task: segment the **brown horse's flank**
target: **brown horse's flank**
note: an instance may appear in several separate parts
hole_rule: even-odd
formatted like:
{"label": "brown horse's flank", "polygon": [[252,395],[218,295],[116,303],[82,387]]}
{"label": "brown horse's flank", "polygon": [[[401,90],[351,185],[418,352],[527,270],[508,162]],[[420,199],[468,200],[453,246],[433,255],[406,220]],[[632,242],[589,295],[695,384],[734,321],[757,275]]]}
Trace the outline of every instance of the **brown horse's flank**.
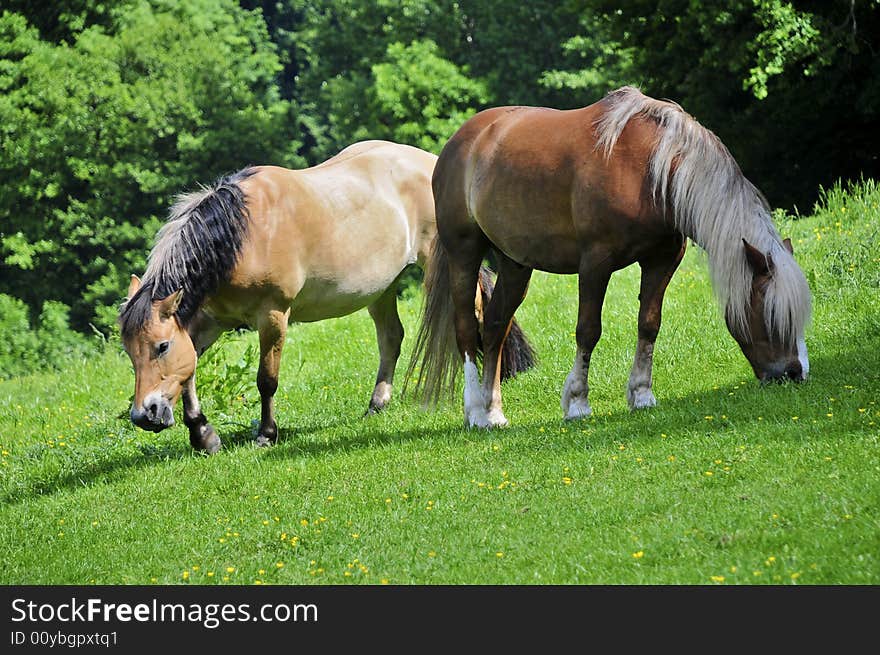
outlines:
{"label": "brown horse's flank", "polygon": [[[467,121],[447,143],[438,159],[433,178],[439,242],[427,283],[429,294],[410,370],[420,368],[422,388],[429,397],[453,379],[455,367],[464,360],[466,423],[484,427],[507,424],[502,409],[497,357],[512,316],[525,296],[532,269],[579,275],[579,307],[576,333],[577,355],[563,389],[562,404],[566,419],[590,415],[587,381],[590,357],[601,335],[601,309],[611,273],[638,261],[642,270],[637,348],[626,394],[632,409],[653,405],[652,380],[653,346],[660,328],[663,294],[683,255],[687,236],[707,250],[712,278],[732,333],[760,379],[803,379],[808,368],[802,332],[810,311],[809,288],[786,243],[779,237],[762,196],[744,176],[719,140],[673,103],[657,101],[628,86],[583,109],[564,111],[530,107],[503,107],[485,110]],[[480,262],[490,249],[496,254],[499,273],[494,296],[484,311],[482,382],[477,369],[479,338],[471,292]],[[765,265],[757,266],[750,250],[759,252]]]}

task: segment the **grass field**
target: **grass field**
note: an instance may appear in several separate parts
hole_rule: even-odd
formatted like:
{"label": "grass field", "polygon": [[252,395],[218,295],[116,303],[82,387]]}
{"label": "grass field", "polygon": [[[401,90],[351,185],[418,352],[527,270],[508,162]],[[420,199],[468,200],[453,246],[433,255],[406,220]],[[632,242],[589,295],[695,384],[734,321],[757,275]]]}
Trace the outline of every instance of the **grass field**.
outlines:
{"label": "grass field", "polygon": [[[590,370],[592,419],[564,423],[558,397],[574,353],[576,277],[536,274],[518,317],[538,350],[540,367],[504,385],[505,411],[512,427],[492,432],[463,430],[459,397],[430,412],[399,396],[384,415],[363,419],[377,364],[375,337],[367,313],[290,329],[276,402],[282,436],[275,448],[257,449],[250,442],[259,407],[250,333],[227,340],[213,366],[228,378],[203,370],[205,411],[224,439],[225,449],[214,458],[192,453],[183,424],[157,435],[135,430],[126,419],[134,381],[126,355],[112,342],[102,355],[60,371],[0,382],[0,543],[2,584],[308,584],[313,583],[474,584],[880,584],[880,380],[880,188],[870,181],[852,196],[833,190],[815,216],[777,221],[783,234],[791,237],[814,294],[814,318],[807,335],[812,371],[808,383],[760,386],[730,335],[711,296],[703,254],[692,247],[669,289],[655,359],[656,408],[630,414],[623,395],[635,344],[638,267],[615,274],[605,305],[604,331]],[[397,375],[401,377],[416,328],[420,297],[401,303],[408,336]],[[240,391],[235,378],[244,370],[249,378]]]}

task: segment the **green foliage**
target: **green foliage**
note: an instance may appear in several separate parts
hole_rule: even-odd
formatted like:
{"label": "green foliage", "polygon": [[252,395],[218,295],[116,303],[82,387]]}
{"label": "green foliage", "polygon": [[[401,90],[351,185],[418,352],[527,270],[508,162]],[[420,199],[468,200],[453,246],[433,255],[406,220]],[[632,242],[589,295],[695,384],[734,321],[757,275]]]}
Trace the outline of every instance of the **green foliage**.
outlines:
{"label": "green foliage", "polygon": [[71,330],[69,324],[69,307],[57,301],[46,301],[39,316],[36,329],[32,329],[28,307],[20,300],[5,294],[0,294],[0,379],[4,379],[31,374],[47,368],[57,368],[69,364],[71,360],[95,353],[97,349],[96,344],[88,342],[84,336]]}
{"label": "green foliage", "polygon": [[232,332],[226,332],[199,358],[197,372],[198,393],[206,412],[216,412],[221,420],[228,420],[229,416],[245,407],[251,407],[260,400],[254,386],[259,360],[259,352],[256,342],[245,343]]}
{"label": "green foliage", "polygon": [[602,16],[608,36],[630,49],[634,78],[650,96],[673,98],[724,141],[747,175],[776,206],[811,206],[818,186],[829,186],[838,178],[876,177],[880,172],[876,151],[880,150],[880,63],[875,53],[880,49],[880,3],[875,0],[834,0],[829,2],[772,0],[634,0],[626,3],[598,0],[589,4]]}
{"label": "green foliage", "polygon": [[387,62],[372,66],[375,96],[381,122],[393,125],[390,139],[438,153],[448,139],[474,112],[473,107],[482,105],[488,100],[485,85],[468,77],[466,71],[441,57],[438,46],[432,41],[413,41],[408,47],[401,43],[390,43],[387,52]]}
{"label": "green foliage", "polygon": [[135,2],[114,22],[112,31],[96,25],[77,31],[74,43],[42,41],[23,15],[5,12],[0,20],[0,121],[3,147],[0,153],[0,292],[16,294],[35,309],[46,299],[57,299],[71,306],[75,325],[82,330],[88,321],[107,327],[130,272],[142,270],[149,245],[174,194],[250,163],[300,164],[291,130],[296,123],[289,103],[281,99],[274,79],[280,65],[261,18],[228,0],[202,0],[198,2]]}

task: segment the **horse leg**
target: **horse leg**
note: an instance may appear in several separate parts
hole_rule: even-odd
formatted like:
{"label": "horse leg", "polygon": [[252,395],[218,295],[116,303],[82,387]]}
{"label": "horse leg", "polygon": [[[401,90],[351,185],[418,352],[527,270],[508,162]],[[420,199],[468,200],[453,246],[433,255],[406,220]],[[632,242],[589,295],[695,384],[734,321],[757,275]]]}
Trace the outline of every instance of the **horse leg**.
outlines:
{"label": "horse leg", "polygon": [[258,327],[260,346],[260,360],[257,377],[257,385],[261,398],[261,419],[256,442],[258,446],[267,446],[276,442],[278,433],[274,413],[274,402],[273,398],[278,386],[278,375],[282,350],[286,334],[290,309],[284,311],[270,310],[258,319]]}
{"label": "horse leg", "polygon": [[[209,454],[213,454],[220,450],[222,443],[212,425],[208,423],[206,418],[202,411],[196,388],[196,371],[185,384],[183,391],[183,413],[184,423],[189,431],[190,443],[195,450],[203,450]],[[199,312],[194,318],[189,327],[190,335],[197,353],[197,358],[215,342],[222,332],[222,328],[204,314]]]}
{"label": "horse leg", "polygon": [[185,384],[183,391],[183,407],[184,423],[189,431],[190,443],[195,450],[203,450],[210,454],[214,454],[220,450],[222,444],[212,425],[210,425],[202,411],[196,391],[195,372]]}
{"label": "horse leg", "polygon": [[373,414],[382,410],[391,399],[393,380],[396,366],[400,353],[404,330],[398,315],[396,288],[396,284],[390,287],[378,300],[368,306],[368,310],[374,322],[376,329],[380,360],[375,386],[371,398],[367,414]]}
{"label": "horse leg", "polygon": [[588,416],[592,413],[588,398],[588,373],[591,355],[601,335],[601,310],[608,283],[613,270],[609,262],[610,256],[586,253],[582,257],[579,269],[579,304],[576,334],[577,350],[573,366],[565,381],[561,400],[561,404],[565,419],[572,420]]}
{"label": "horse leg", "polygon": [[490,426],[505,426],[508,422],[502,411],[501,382],[501,352],[512,323],[513,316],[525,297],[533,269],[522,266],[501,253],[497,253],[498,276],[490,302],[483,309],[483,373],[482,396],[489,401],[488,406],[487,419]]}
{"label": "horse leg", "polygon": [[449,253],[449,280],[453,307],[456,342],[464,363],[464,409],[466,426],[487,428],[491,426],[488,414],[488,404],[480,384],[480,378],[476,363],[479,350],[479,325],[475,312],[475,292],[481,263],[486,246],[481,234],[478,238],[459,241],[452,249],[446,248]]}
{"label": "horse leg", "polygon": [[652,252],[649,258],[640,260],[642,270],[639,299],[640,303],[638,322],[638,341],[631,374],[628,382],[626,396],[631,410],[655,406],[656,400],[652,390],[652,372],[654,344],[661,326],[661,312],[664,293],[686,250],[686,243],[682,235],[677,234],[670,241]]}

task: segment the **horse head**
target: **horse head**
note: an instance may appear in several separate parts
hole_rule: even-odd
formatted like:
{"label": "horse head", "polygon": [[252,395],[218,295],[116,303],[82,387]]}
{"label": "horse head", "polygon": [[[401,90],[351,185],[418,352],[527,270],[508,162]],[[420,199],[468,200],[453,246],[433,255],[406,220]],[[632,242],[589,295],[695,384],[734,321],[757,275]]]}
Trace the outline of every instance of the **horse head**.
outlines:
{"label": "horse head", "polygon": [[130,415],[132,423],[143,429],[158,432],[174,425],[173,409],[185,385],[192,377],[196,369],[197,356],[193,343],[186,329],[182,327],[175,313],[179,306],[184,292],[180,290],[161,299],[153,300],[148,296],[136,299],[136,294],[141,288],[141,281],[133,274],[128,292],[128,303],[139,301],[144,304],[141,314],[134,323],[135,329],[122,329],[123,346],[131,360],[135,374],[135,392]]}
{"label": "horse head", "polygon": [[[751,291],[746,314],[748,329],[743,333],[727,321],[729,330],[752,367],[756,376],[763,382],[787,379],[797,382],[805,381],[809,368],[806,346],[802,335],[795,338],[779,332],[772,324],[773,307],[767,306],[774,301],[770,297],[770,287],[778,281],[775,277],[776,265],[770,253],[764,253],[743,239],[746,260],[752,273]],[[784,239],[783,245],[788,254],[794,254],[790,239]]]}

